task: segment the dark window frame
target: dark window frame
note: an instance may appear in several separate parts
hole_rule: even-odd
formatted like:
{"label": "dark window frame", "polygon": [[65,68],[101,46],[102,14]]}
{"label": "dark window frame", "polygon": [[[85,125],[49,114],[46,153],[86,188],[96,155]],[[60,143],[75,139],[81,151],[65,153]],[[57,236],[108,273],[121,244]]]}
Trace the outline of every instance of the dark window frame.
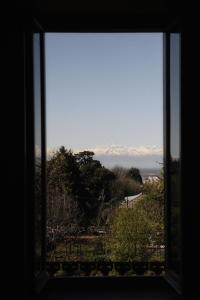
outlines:
{"label": "dark window frame", "polygon": [[[165,251],[165,257],[167,268],[165,278],[173,287],[179,294],[182,294],[183,269],[182,246],[180,250],[180,272],[179,277],[176,273],[171,267],[171,261],[170,254],[169,250],[171,246],[171,240],[170,236],[171,228],[171,206],[172,202],[171,193],[171,158],[170,154],[171,150],[171,137],[170,132],[171,112],[170,114],[171,106],[171,72],[170,68],[171,60],[171,45],[170,40],[171,34],[176,33],[180,34],[180,42],[181,40],[181,29],[177,26],[169,27],[169,31],[165,32],[164,45],[164,86],[164,163],[165,171],[164,175],[165,187],[165,248],[169,251]],[[181,113],[181,99],[180,97],[179,118],[179,136],[180,142],[179,146],[180,148],[179,152],[180,156],[179,183],[180,201],[181,199],[181,194],[182,186],[181,188],[182,178],[182,133],[181,126],[182,122]],[[181,231],[179,239],[181,246],[183,242],[182,239],[183,222],[182,217],[182,203],[180,203],[180,217],[178,221]],[[180,96],[182,92],[181,81],[181,71],[180,74]],[[181,41],[180,44],[180,55],[179,59],[181,65]]]}
{"label": "dark window frame", "polygon": [[[54,30],[50,26],[48,31],[48,21],[46,26],[44,26],[46,32],[125,32],[159,32],[163,33],[164,39],[164,53],[163,51],[164,59],[164,128],[164,163],[166,168],[165,177],[165,196],[166,210],[165,219],[167,225],[165,234],[166,238],[166,245],[168,245],[170,238],[167,233],[167,226],[170,226],[168,222],[169,218],[168,214],[169,192],[168,194],[169,186],[169,138],[170,140],[169,131],[169,124],[170,120],[169,111],[170,87],[169,83],[170,79],[169,54],[169,36],[171,32],[173,32],[174,25],[169,27],[165,26],[141,26],[141,24],[122,29],[116,28],[105,29],[100,27],[91,26],[82,27],[78,30],[76,26],[59,26],[56,28],[53,24]],[[96,278],[54,278],[49,280],[47,285],[54,286],[63,286],[77,284],[81,286],[83,283],[87,283],[89,288],[91,282],[98,286],[113,285],[127,286],[134,288],[141,284],[148,284],[154,282],[162,281],[164,279],[145,277],[141,276],[141,277]],[[30,100],[30,106],[28,103],[26,108],[27,146],[27,168],[30,174],[27,180],[28,184],[28,193],[31,199],[33,198],[32,194],[33,190],[33,166],[31,156],[33,157],[33,142],[28,133],[33,132],[33,107]],[[42,49],[41,53],[42,57],[43,65],[41,72],[43,80],[42,85],[42,101],[43,127],[42,134],[44,142],[45,140],[45,85],[44,78],[45,74],[44,59],[44,30],[40,27]],[[32,83],[33,79],[30,75],[32,68],[31,60],[27,56],[26,61],[26,71],[28,75],[28,79],[26,83],[27,87],[27,95],[31,100],[33,97]],[[32,279],[32,283],[35,280],[37,287],[39,282],[40,282],[38,290],[42,287],[47,278],[45,270],[45,242],[43,245],[43,271],[38,278]],[[181,284],[177,282],[176,278],[169,272],[168,276],[163,276],[180,294],[181,290]],[[31,36],[35,29],[34,30],[31,25],[30,31],[25,34],[25,52],[32,54],[30,44]],[[33,255],[32,250],[34,245],[31,239],[29,241],[30,249],[29,247],[30,258],[30,262],[32,262]],[[44,229],[43,234],[43,238],[45,241],[45,232],[46,212],[44,208],[43,213],[43,223]],[[46,190],[45,177],[43,179],[43,198],[45,203]],[[45,141],[43,144],[43,165],[45,165]],[[29,220],[30,233],[32,233],[33,227]],[[34,199],[32,199],[29,209],[31,209],[33,204]],[[32,222],[34,217],[29,210]],[[166,260],[168,260],[168,255],[166,250]],[[180,28],[176,31],[180,33]]]}

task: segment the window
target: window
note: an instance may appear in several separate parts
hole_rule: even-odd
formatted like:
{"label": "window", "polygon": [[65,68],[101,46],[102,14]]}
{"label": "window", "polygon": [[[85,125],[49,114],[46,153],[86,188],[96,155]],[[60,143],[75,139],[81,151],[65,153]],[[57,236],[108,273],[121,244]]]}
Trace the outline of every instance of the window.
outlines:
{"label": "window", "polygon": [[[63,276],[71,274],[75,276],[100,276],[106,273],[110,276],[126,275],[133,276],[142,272],[146,275],[161,274],[164,268],[164,216],[163,150],[163,33],[48,33],[46,37],[46,102],[47,124],[47,259],[48,267],[56,266],[56,261],[71,270],[59,270],[54,276]],[[101,271],[103,262],[111,270]],[[74,272],[70,269],[73,264]]]}
{"label": "window", "polygon": [[[171,194],[170,193],[174,192],[173,178],[170,175],[170,171],[173,163],[170,164],[169,155],[170,144],[172,148],[173,140],[171,137],[172,130],[169,132],[170,118],[171,120],[171,125],[176,115],[171,102],[178,101],[180,107],[180,99],[177,95],[173,90],[173,83],[175,88],[177,86],[176,82],[180,71],[177,72],[177,78],[173,77],[171,72],[172,68],[178,68],[181,66],[176,63],[177,59],[176,50],[177,50],[176,45],[177,42],[179,48],[179,38],[177,34],[171,35],[170,39],[167,33],[166,40],[166,46],[164,43],[164,50],[166,50],[166,56],[163,57],[167,59],[166,69],[163,70],[167,72],[166,84],[167,82],[166,90],[166,98],[167,106],[166,110],[167,114],[167,117],[165,121],[167,123],[166,130],[165,134],[168,135],[166,151],[166,161],[165,159],[167,174],[167,192],[169,199]],[[171,201],[170,203],[172,210],[167,203],[167,216],[169,221],[167,228],[168,241],[167,248],[168,255],[167,262],[169,269],[173,269],[177,274],[178,272],[177,263],[173,263],[177,260],[176,250],[172,243],[176,243],[176,239],[173,239],[173,235],[178,234],[177,232],[174,233],[171,227],[172,221],[174,225],[175,224],[179,224],[179,214],[173,214],[174,210],[173,208],[177,206],[176,202]],[[44,72],[41,72],[42,75],[41,80],[41,90],[43,94],[43,97],[41,97],[41,104],[44,99]],[[41,242],[41,246],[44,250],[44,223],[42,222],[40,227],[42,232]],[[42,170],[43,177],[42,182],[43,192],[43,196],[47,196],[44,192],[44,180],[45,176],[44,165],[43,163]],[[44,130],[44,106],[42,105],[43,109],[41,111],[42,125],[41,131]],[[45,201],[40,202],[43,213],[42,220],[45,220],[44,210]],[[55,273],[55,268],[59,269],[61,264],[54,264],[53,269],[53,273]],[[43,255],[41,260],[42,264],[41,270],[44,270],[44,262],[45,256]],[[44,156],[45,144],[43,140],[42,147],[42,152]],[[170,67],[169,60],[171,56],[171,65]],[[44,61],[40,62],[40,66],[43,65]],[[179,174],[178,172],[176,167],[175,173]],[[44,36],[41,32],[39,36]],[[171,256],[171,265],[169,260]],[[172,48],[170,52],[170,44]],[[42,45],[42,52],[44,49]],[[145,267],[143,264],[141,268]],[[173,54],[174,56],[174,63],[173,60]],[[178,179],[179,175],[176,175]],[[39,233],[39,230],[35,231]],[[178,61],[180,58],[178,56]],[[171,140],[171,145],[170,142],[170,138]],[[173,155],[173,152],[170,153]],[[179,228],[179,225],[176,227]],[[171,247],[170,244],[170,240],[171,242]],[[40,244],[38,241],[38,245]],[[170,79],[171,77],[171,83]],[[40,206],[35,207],[41,207]]]}

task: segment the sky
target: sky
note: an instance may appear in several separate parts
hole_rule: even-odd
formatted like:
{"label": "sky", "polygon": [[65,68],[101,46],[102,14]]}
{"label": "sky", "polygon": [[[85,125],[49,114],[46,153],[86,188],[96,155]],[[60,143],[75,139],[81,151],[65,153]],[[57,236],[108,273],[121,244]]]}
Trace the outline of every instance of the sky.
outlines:
{"label": "sky", "polygon": [[84,150],[93,150],[100,161],[107,167],[112,167],[117,164],[127,167],[133,166],[142,168],[160,167],[156,161],[162,161],[163,143],[163,41],[162,33],[48,33],[45,38],[46,46],[46,95],[47,127],[47,148],[49,152],[63,145],[67,148],[76,152]]}

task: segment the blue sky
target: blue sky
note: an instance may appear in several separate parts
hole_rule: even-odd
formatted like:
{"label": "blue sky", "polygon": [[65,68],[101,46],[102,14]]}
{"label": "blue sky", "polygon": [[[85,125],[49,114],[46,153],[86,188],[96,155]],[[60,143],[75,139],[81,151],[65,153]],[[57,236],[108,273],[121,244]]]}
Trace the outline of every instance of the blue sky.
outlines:
{"label": "blue sky", "polygon": [[[122,159],[121,164],[125,164],[125,156],[131,156],[136,166],[138,160],[141,167],[148,167],[155,166],[155,154],[160,161],[162,156],[163,134],[163,82],[162,33],[155,33],[116,33],[112,34],[96,33],[64,33],[47,33],[46,38],[46,85],[47,129],[47,145],[48,149],[56,148],[63,145],[76,151],[87,149],[94,149],[98,157],[107,156],[106,163],[110,166],[108,157],[112,155],[112,164],[116,164],[113,156],[117,156],[118,162],[121,154]],[[144,163],[141,165],[141,157],[144,157]]]}

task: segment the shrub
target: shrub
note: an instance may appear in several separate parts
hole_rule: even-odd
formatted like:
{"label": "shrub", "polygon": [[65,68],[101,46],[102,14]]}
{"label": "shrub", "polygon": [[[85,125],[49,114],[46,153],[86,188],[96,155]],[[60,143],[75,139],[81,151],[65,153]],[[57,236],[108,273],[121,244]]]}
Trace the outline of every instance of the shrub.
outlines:
{"label": "shrub", "polygon": [[147,248],[151,243],[151,239],[152,225],[150,221],[146,217],[143,211],[139,209],[128,209],[120,208],[116,210],[115,215],[112,222],[110,226],[110,231],[108,235],[106,244],[107,252],[112,260],[117,261],[147,260],[149,256]]}

